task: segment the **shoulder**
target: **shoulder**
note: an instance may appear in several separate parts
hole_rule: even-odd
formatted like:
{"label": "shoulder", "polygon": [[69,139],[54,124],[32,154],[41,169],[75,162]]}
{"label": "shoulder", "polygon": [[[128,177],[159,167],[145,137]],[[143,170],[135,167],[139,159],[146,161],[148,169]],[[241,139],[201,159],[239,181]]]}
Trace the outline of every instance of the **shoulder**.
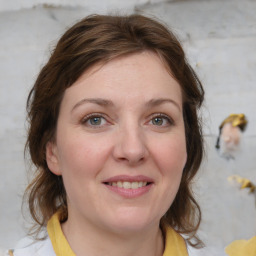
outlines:
{"label": "shoulder", "polygon": [[198,256],[226,256],[224,249],[220,249],[216,248],[206,247],[199,249],[197,249],[191,246],[187,241],[186,236],[178,234],[174,229],[168,226],[166,227],[165,228],[165,250],[163,256],[176,255]]}
{"label": "shoulder", "polygon": [[55,254],[50,240],[48,236],[45,240],[35,241],[29,238],[25,238],[23,239],[19,242],[14,250],[13,255],[16,256],[46,256],[44,255],[51,256],[56,256],[56,254]]}

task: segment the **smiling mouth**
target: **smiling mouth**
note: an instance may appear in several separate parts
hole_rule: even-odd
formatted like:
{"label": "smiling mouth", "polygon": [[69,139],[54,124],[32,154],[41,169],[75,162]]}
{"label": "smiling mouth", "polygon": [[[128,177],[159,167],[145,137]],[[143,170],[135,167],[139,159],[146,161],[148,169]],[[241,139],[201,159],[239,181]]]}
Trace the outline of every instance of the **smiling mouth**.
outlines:
{"label": "smiling mouth", "polygon": [[147,186],[151,184],[151,182],[141,181],[137,182],[137,181],[132,182],[126,181],[119,181],[115,182],[105,182],[104,184],[114,187],[122,188],[127,189],[136,189],[141,188]]}

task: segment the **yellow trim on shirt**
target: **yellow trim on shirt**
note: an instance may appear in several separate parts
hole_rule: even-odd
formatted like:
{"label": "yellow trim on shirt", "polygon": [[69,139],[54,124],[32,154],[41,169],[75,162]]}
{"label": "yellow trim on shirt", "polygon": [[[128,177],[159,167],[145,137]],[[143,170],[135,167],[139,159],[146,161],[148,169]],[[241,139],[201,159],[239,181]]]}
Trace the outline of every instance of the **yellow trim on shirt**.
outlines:
{"label": "yellow trim on shirt", "polygon": [[165,244],[165,250],[163,254],[163,256],[188,256],[187,247],[184,238],[173,229],[171,227],[167,227],[166,231]]}
{"label": "yellow trim on shirt", "polygon": [[47,228],[48,234],[52,244],[56,256],[75,256],[75,254],[72,250],[65,237],[62,231],[61,226],[59,220],[59,214],[57,213],[55,213],[48,222],[47,224]]}
{"label": "yellow trim on shirt", "polygon": [[[72,250],[62,231],[61,226],[59,220],[59,214],[55,213],[48,222],[47,227],[47,229],[53,248],[55,252],[56,256],[75,256],[75,254]],[[165,250],[163,254],[163,256],[188,256],[187,248],[186,245],[185,241],[182,236],[178,234],[175,230],[170,227],[167,227],[166,230],[165,246]]]}

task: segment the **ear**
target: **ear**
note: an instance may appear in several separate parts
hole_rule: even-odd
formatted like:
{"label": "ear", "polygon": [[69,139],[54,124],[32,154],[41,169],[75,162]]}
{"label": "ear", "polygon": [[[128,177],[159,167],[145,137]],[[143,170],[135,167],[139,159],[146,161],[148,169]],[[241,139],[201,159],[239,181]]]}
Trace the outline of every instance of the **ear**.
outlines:
{"label": "ear", "polygon": [[57,147],[55,143],[51,141],[49,141],[46,146],[46,159],[48,167],[52,173],[54,173],[56,175],[60,175],[62,174],[60,170],[58,154],[57,149]]}

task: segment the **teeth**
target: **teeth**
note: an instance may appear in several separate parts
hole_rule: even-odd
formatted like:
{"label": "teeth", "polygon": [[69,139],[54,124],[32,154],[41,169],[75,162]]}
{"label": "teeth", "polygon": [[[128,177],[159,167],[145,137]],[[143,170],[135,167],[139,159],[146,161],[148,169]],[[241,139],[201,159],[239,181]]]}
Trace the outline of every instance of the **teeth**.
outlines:
{"label": "teeth", "polygon": [[129,182],[123,182],[123,188],[128,189],[130,189],[132,186],[133,185]]}
{"label": "teeth", "polygon": [[133,189],[137,189],[139,187],[139,183],[137,182],[132,182],[131,185],[132,190]]}
{"label": "teeth", "polygon": [[138,182],[134,182],[122,181],[119,181],[115,182],[110,182],[109,185],[116,187],[128,189],[135,189],[140,188],[147,185],[147,182],[141,182],[143,181]]}

